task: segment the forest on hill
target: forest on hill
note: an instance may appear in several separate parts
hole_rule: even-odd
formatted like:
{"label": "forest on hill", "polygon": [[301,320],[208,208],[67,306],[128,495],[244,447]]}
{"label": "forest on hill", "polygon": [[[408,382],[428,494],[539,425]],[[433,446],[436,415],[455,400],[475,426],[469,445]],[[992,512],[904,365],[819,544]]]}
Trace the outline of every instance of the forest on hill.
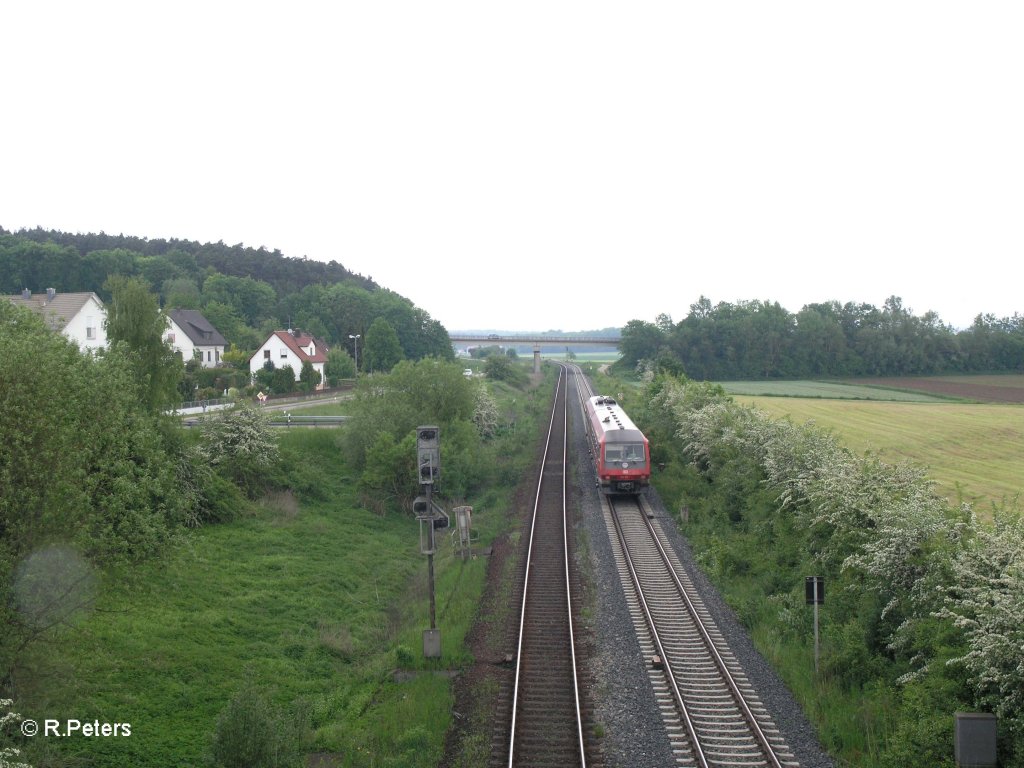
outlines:
{"label": "forest on hill", "polygon": [[620,365],[631,368],[642,362],[698,380],[721,380],[781,378],[932,375],[958,373],[1003,373],[1024,371],[1024,315],[1000,319],[990,314],[979,314],[970,327],[957,332],[932,311],[919,316],[903,306],[901,298],[892,295],[880,309],[870,304],[832,301],[805,305],[799,312],[790,313],[777,302],[759,301],[714,304],[703,295],[678,324],[664,313],[653,323],[632,319],[622,331]]}
{"label": "forest on hill", "polygon": [[253,351],[274,330],[297,327],[339,347],[351,347],[350,335],[364,335],[376,319],[383,318],[396,333],[405,358],[416,360],[428,356],[453,357],[447,331],[425,311],[406,299],[333,261],[325,263],[304,258],[287,257],[277,250],[173,239],[169,240],[105,234],[75,234],[39,229],[10,232],[0,229],[0,294],[16,294],[27,288],[37,293],[53,287],[59,292],[93,291],[107,302],[110,298],[107,282],[112,274],[143,278],[158,295],[163,308],[199,309],[238,351]]}

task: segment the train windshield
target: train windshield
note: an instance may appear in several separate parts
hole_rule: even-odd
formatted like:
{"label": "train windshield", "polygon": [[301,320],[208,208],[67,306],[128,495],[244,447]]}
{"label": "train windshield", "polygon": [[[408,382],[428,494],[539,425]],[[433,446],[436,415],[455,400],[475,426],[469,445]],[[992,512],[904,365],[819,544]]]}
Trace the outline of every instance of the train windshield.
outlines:
{"label": "train windshield", "polygon": [[605,445],[605,463],[609,465],[627,462],[631,465],[644,465],[646,459],[643,443],[611,443]]}

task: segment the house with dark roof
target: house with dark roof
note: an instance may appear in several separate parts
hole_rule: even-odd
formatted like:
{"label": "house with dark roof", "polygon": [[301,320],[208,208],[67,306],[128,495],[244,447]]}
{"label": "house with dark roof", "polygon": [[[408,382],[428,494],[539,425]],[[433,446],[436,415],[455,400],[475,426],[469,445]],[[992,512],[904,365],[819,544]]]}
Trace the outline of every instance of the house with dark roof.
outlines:
{"label": "house with dark roof", "polygon": [[102,302],[94,292],[66,293],[58,293],[53,287],[42,293],[33,294],[28,288],[18,295],[4,297],[13,304],[27,308],[43,318],[47,325],[53,330],[76,342],[81,349],[93,351],[107,347],[107,338],[105,328],[106,311]]}
{"label": "house with dark roof", "polygon": [[183,361],[187,362],[193,359],[198,359],[203,367],[216,367],[220,364],[227,342],[217,329],[197,310],[181,309],[174,309],[166,312],[169,322],[163,338],[177,351],[181,354]]}
{"label": "house with dark roof", "polygon": [[294,371],[297,382],[299,379],[303,363],[309,361],[321,377],[318,389],[324,389],[326,380],[324,367],[327,360],[328,347],[324,342],[297,329],[274,331],[251,357],[249,363],[252,377],[270,361],[276,369],[290,365]]}

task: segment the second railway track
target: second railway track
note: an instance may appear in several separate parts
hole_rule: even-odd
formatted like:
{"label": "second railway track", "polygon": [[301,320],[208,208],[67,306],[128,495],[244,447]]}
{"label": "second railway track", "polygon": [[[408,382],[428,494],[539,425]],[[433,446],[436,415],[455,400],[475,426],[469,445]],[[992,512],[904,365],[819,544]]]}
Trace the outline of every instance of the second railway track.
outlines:
{"label": "second railway track", "polygon": [[567,394],[568,378],[564,369],[560,376],[535,498],[528,543],[522,599],[507,766],[567,768],[586,765],[573,616],[570,524],[566,492],[568,404]]}

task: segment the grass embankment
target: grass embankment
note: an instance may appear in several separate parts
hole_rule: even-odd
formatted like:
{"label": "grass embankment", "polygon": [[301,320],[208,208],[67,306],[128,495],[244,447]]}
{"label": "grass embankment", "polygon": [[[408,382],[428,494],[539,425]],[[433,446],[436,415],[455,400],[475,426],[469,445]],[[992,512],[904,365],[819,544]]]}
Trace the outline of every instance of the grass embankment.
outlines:
{"label": "grass embankment", "polygon": [[888,462],[909,461],[927,466],[939,492],[953,503],[971,501],[982,513],[992,505],[1011,500],[1024,489],[1024,407],[1019,405],[861,401],[737,396],[736,401],[754,406],[777,418],[788,418],[798,423],[810,421],[833,432],[854,451],[872,451]]}
{"label": "grass embankment", "polygon": [[[105,575],[101,599],[80,625],[34,655],[24,677],[32,682],[20,697],[23,716],[132,724],[130,737],[36,739],[31,756],[37,765],[132,766],[204,766],[219,713],[247,681],[265,690],[276,705],[306,710],[312,729],[309,753],[324,753],[326,766],[434,766],[439,759],[451,714],[450,671],[468,662],[463,641],[473,619],[484,582],[486,558],[461,560],[447,535],[439,535],[435,564],[438,625],[442,633],[442,659],[422,659],[422,631],[429,626],[426,558],[420,554],[418,524],[408,515],[377,516],[357,504],[354,475],[338,445],[339,431],[291,430],[281,435],[282,447],[302,455],[306,477],[320,489],[313,499],[278,493],[254,507],[246,518],[194,531],[159,560],[123,573]],[[478,548],[503,531],[508,494],[498,489],[473,502]]]}

